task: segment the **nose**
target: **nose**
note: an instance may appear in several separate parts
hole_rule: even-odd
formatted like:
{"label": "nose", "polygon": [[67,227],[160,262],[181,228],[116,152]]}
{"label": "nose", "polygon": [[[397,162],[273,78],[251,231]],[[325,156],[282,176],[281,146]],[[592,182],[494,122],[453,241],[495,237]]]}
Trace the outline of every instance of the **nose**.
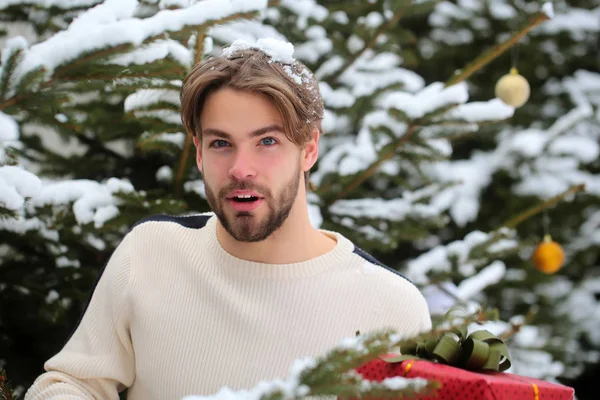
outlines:
{"label": "nose", "polygon": [[245,151],[241,149],[238,149],[235,154],[232,165],[229,171],[229,175],[233,178],[237,180],[244,180],[250,178],[256,177],[256,169],[252,160],[249,154]]}

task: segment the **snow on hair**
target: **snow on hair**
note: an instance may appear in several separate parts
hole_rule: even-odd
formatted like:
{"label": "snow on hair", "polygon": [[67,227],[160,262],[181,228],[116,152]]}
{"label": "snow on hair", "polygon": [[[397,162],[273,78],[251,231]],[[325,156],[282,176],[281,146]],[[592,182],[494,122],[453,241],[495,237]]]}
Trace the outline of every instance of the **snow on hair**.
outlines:
{"label": "snow on hair", "polygon": [[275,105],[281,115],[286,136],[294,143],[301,145],[309,141],[315,128],[320,132],[324,106],[317,81],[311,71],[299,61],[287,59],[278,59],[259,48],[238,46],[225,52],[221,56],[208,58],[196,64],[184,79],[180,95],[181,103],[181,117],[186,133],[196,136],[201,132],[200,117],[206,96],[219,88],[226,87],[263,95]]}

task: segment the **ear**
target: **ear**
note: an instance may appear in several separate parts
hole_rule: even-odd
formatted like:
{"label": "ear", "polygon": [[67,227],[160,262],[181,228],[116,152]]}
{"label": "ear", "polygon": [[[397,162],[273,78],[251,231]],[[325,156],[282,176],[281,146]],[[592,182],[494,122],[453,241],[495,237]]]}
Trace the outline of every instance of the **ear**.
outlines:
{"label": "ear", "polygon": [[310,170],[316,162],[318,158],[319,148],[319,130],[315,127],[312,132],[312,136],[310,141],[305,144],[303,148],[302,167],[304,172]]}
{"label": "ear", "polygon": [[196,161],[199,171],[202,172],[202,142],[199,140],[198,135],[194,135],[193,138],[194,145],[196,146]]}

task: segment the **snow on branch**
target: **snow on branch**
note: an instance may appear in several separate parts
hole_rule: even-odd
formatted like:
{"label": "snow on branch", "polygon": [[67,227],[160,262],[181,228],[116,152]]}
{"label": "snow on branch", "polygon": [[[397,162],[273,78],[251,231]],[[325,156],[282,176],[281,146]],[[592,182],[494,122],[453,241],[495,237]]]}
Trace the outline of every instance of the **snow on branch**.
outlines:
{"label": "snow on branch", "polygon": [[118,193],[130,193],[134,191],[133,187],[129,182],[115,178],[110,178],[104,183],[88,180],[63,181],[55,182],[46,182],[43,188],[39,194],[32,199],[32,207],[43,207],[47,205],[55,206],[73,203],[73,210],[76,221],[81,225],[93,222],[95,227],[99,228],[103,226],[105,222],[113,218],[119,214],[118,206],[122,202],[114,195]]}
{"label": "snow on branch", "polygon": [[[498,232],[488,233],[473,231],[466,235],[464,239],[452,242],[447,245],[439,245],[407,263],[406,277],[416,283],[422,285],[429,284],[431,275],[435,273],[451,273],[454,261],[458,267],[458,273],[464,277],[471,277],[477,270],[477,266],[480,260],[476,259],[473,250],[478,247],[492,241]],[[501,278],[504,273],[504,264],[493,263],[482,270],[481,275],[476,275],[472,281],[468,281],[461,289],[462,297],[469,298],[476,294],[477,290],[481,290]],[[518,248],[518,242],[510,238],[500,238],[487,248],[487,255],[498,254]]]}
{"label": "snow on branch", "polygon": [[8,8],[8,7],[17,5],[20,6],[26,6],[28,5],[35,6],[41,9],[46,9],[54,7],[59,8],[66,10],[76,8],[90,7],[99,3],[102,0],[0,0],[0,10]]}
{"label": "snow on branch", "polygon": [[43,42],[33,45],[25,52],[24,57],[17,69],[17,76],[22,77],[28,72],[41,66],[45,68],[48,75],[52,74],[56,68],[74,61],[83,54],[107,48],[130,44],[138,47],[147,40],[166,32],[177,32],[189,27],[210,24],[238,14],[261,11],[267,6],[267,0],[205,0],[183,9],[163,10],[150,17],[142,19],[133,17],[138,2],[133,0],[109,0],[81,14],[66,30],[59,32]]}
{"label": "snow on branch", "polygon": [[290,400],[324,396],[359,397],[370,395],[374,397],[397,395],[395,397],[413,396],[418,393],[427,393],[437,386],[437,382],[419,378],[396,377],[385,379],[380,382],[363,379],[354,369],[380,354],[391,351],[405,337],[392,331],[385,331],[345,338],[321,357],[315,358],[307,357],[294,360],[289,369],[288,376],[282,379],[264,380],[251,389],[234,390],[225,386],[216,394],[207,396],[191,395],[185,397],[181,400],[256,400],[278,398]]}
{"label": "snow on branch", "polygon": [[18,140],[19,136],[19,128],[17,122],[13,118],[6,114],[0,111],[0,145],[4,144],[4,143]]}
{"label": "snow on branch", "polygon": [[495,98],[488,101],[480,101],[460,104],[456,107],[449,110],[443,117],[445,119],[457,119],[462,121],[478,123],[503,120],[512,117],[514,114],[515,108],[506,104],[499,99]]}
{"label": "snow on branch", "polygon": [[21,167],[17,165],[3,165],[9,162],[13,163],[17,160],[9,160],[7,153],[9,148],[19,146],[19,130],[17,122],[7,114],[0,112],[0,208],[4,208],[12,212],[21,212],[27,198],[34,197],[41,189],[41,181],[37,176],[25,170]]}
{"label": "snow on branch", "polygon": [[408,118],[413,119],[421,118],[428,114],[445,107],[458,104],[465,103],[468,99],[467,85],[463,82],[445,88],[444,83],[436,82],[426,87],[414,94],[398,91],[384,95],[377,101],[377,105],[385,109],[394,109],[403,112]]}
{"label": "snow on branch", "polygon": [[124,106],[125,113],[140,109],[144,109],[158,103],[168,103],[178,108],[180,101],[179,94],[176,90],[156,89],[141,89],[131,94],[125,99]]}
{"label": "snow on branch", "polygon": [[147,45],[124,54],[120,54],[103,61],[104,64],[109,64],[126,66],[134,64],[137,65],[149,64],[156,61],[170,57],[186,68],[192,67],[193,59],[192,52],[178,42],[173,40],[158,40]]}
{"label": "snow on branch", "polygon": [[33,174],[19,167],[5,165],[0,167],[0,206],[1,206],[13,211],[19,211],[24,205],[26,199],[34,196],[41,190],[41,182],[39,178]]}
{"label": "snow on branch", "polygon": [[[388,56],[387,53],[376,53],[371,50],[367,50],[346,70],[336,79],[336,81],[349,87],[355,97],[365,97],[373,95],[378,90],[388,88],[389,86],[401,84],[404,91],[411,92],[415,92],[421,90],[424,85],[424,79],[419,75],[407,69],[402,68],[398,66],[401,60],[395,55]],[[333,72],[333,68],[327,67]]]}
{"label": "snow on branch", "polygon": [[407,199],[403,198],[391,199],[392,200],[362,198],[354,200],[339,200],[332,204],[329,210],[332,214],[340,216],[348,216],[352,218],[361,218],[376,219],[388,221],[402,221],[411,216],[418,218],[432,218],[440,216],[439,210],[433,206],[425,204],[414,203]]}
{"label": "snow on branch", "polygon": [[282,8],[285,8],[297,15],[296,24],[298,29],[304,31],[308,26],[308,20],[311,18],[318,22],[322,22],[329,16],[329,12],[327,8],[320,4],[315,0],[281,0],[280,4]]}

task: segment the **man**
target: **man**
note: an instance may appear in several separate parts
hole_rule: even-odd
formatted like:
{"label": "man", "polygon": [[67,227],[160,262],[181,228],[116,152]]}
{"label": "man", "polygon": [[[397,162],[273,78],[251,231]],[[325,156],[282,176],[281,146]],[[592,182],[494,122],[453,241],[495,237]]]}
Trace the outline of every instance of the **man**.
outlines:
{"label": "man", "polygon": [[138,222],[124,238],[112,256],[98,282],[82,321],[63,349],[45,364],[45,371],[30,388],[25,399],[117,399],[119,391],[128,388],[128,400],[179,399],[188,395],[211,395],[223,388],[250,389],[261,381],[286,377],[294,359],[320,356],[357,331],[365,332],[389,327],[410,336],[432,327],[425,299],[409,281],[380,264],[338,233],[315,229],[310,223],[306,201],[306,176],[317,159],[323,105],[315,78],[305,66],[269,49],[254,49],[236,45],[218,57],[199,63],[185,78],[181,93],[181,114],[186,131],[192,135],[197,150],[196,159],[205,183],[206,196],[213,213],[185,217],[157,216]]}

